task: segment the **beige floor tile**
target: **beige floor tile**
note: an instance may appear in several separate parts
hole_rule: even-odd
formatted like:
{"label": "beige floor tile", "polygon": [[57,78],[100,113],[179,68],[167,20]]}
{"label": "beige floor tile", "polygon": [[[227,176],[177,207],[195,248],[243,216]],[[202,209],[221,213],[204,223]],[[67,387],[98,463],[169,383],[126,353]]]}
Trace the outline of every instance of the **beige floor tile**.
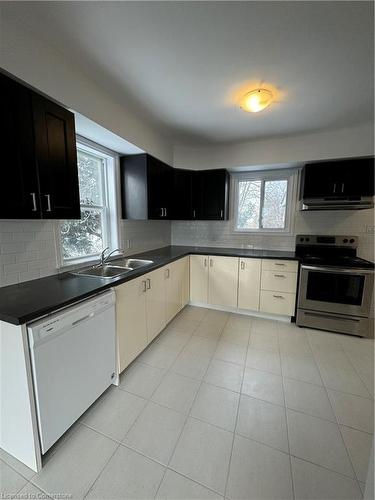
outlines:
{"label": "beige floor tile", "polygon": [[24,477],[29,480],[33,476],[35,475],[35,471],[34,471],[21,462],[1,448],[0,449],[0,459],[8,465],[13,469]]}
{"label": "beige floor tile", "polygon": [[307,383],[291,379],[284,379],[284,386],[286,405],[288,408],[300,411],[308,414],[314,416],[335,422],[336,420],[325,388]]}
{"label": "beige floor tile", "polygon": [[200,322],[195,320],[177,317],[170,322],[167,327],[166,330],[179,332],[187,334],[192,334],[198,326]]}
{"label": "beige floor tile", "polygon": [[265,499],[270,500],[293,499],[290,463],[289,455],[240,436],[235,436],[226,496],[231,499],[236,500],[252,499],[261,500]]}
{"label": "beige floor tile", "polygon": [[370,433],[373,433],[374,421],[374,404],[373,400],[360,397],[328,389],[328,393],[336,416],[339,423],[360,430]]}
{"label": "beige floor tile", "polygon": [[362,494],[355,480],[321,467],[297,458],[292,457],[292,469],[294,482],[295,496],[295,500],[361,500]]}
{"label": "beige floor tile", "polygon": [[285,408],[257,399],[242,395],[239,408],[237,424],[235,432],[241,435],[255,440],[285,452],[289,453]]}
{"label": "beige floor tile", "polygon": [[1,460],[0,461],[0,497],[5,498],[10,498],[21,490],[29,481],[14,470],[14,469]]}
{"label": "beige floor tile", "polygon": [[246,347],[237,344],[233,344],[229,342],[219,341],[217,347],[214,357],[217,359],[242,365],[245,363],[246,353]]}
{"label": "beige floor tile", "polygon": [[216,359],[212,359],[207,371],[205,378],[205,381],[214,385],[230,390],[237,392],[240,392],[241,388],[244,369],[242,365],[239,365]]}
{"label": "beige floor tile", "polygon": [[160,383],[165,372],[163,369],[157,368],[138,362],[133,362],[121,375],[119,388],[127,391],[144,398],[148,399]]}
{"label": "beige floor tile", "polygon": [[256,398],[280,405],[284,405],[284,397],[283,392],[282,379],[280,376],[266,372],[249,368],[245,368],[244,377],[242,388],[242,392],[247,395]]}
{"label": "beige floor tile", "polygon": [[357,477],[359,481],[366,482],[369,461],[373,440],[373,436],[364,432],[343,426],[340,426],[344,441],[347,448]]}
{"label": "beige floor tile", "polygon": [[211,339],[193,335],[186,345],[184,351],[190,352],[194,354],[207,356],[212,357],[217,347],[217,341]]}
{"label": "beige floor tile", "polygon": [[200,380],[204,378],[206,372],[211,358],[208,356],[198,355],[185,350],[183,350],[179,355],[171,368],[173,372],[192,378]]}
{"label": "beige floor tile", "polygon": [[220,337],[222,332],[222,326],[220,326],[213,324],[209,324],[202,322],[197,328],[194,332],[194,336],[202,337],[208,339],[217,341]]}
{"label": "beige floor tile", "polygon": [[214,386],[209,384],[203,383],[200,388],[191,410],[191,416],[192,416],[222,428],[229,431],[234,431],[239,400],[239,394],[229,390]]}
{"label": "beige floor tile", "polygon": [[221,496],[193,481],[171,470],[167,470],[157,494],[155,498],[159,500],[223,500]]}
{"label": "beige floor tile", "polygon": [[172,365],[181,349],[172,348],[164,346],[156,342],[147,347],[138,358],[138,361],[160,369],[168,369]]}
{"label": "beige floor tile", "polygon": [[173,329],[168,329],[160,334],[155,340],[155,342],[171,349],[174,349],[180,351],[187,343],[191,337],[191,334],[187,334],[176,331],[171,330]]}
{"label": "beige floor tile", "polygon": [[52,500],[52,498],[40,489],[30,482],[29,482],[19,491],[17,495],[19,499],[40,500],[47,500],[51,499]]}
{"label": "beige floor tile", "polygon": [[297,457],[327,468],[334,471],[354,478],[354,472],[351,465],[338,425],[332,422],[308,415],[290,410],[287,410],[287,415],[289,438],[290,450],[291,454]]}
{"label": "beige floor tile", "polygon": [[284,377],[299,380],[305,382],[311,383],[317,385],[323,385],[319,372],[318,368],[312,356],[308,355],[295,355],[291,356],[283,354],[281,354],[282,373]]}
{"label": "beige floor tile", "polygon": [[185,413],[189,411],[200,385],[200,381],[196,380],[171,372],[169,372],[165,377],[152,397],[152,401],[180,412]]}
{"label": "beige floor tile", "polygon": [[220,337],[221,340],[242,346],[247,347],[247,346],[249,342],[250,334],[248,330],[240,330],[226,326],[222,332],[221,339]]}
{"label": "beige floor tile", "polygon": [[274,351],[279,352],[279,344],[277,334],[272,334],[268,335],[261,332],[255,332],[251,331],[249,343],[249,348],[270,351]]}
{"label": "beige floor tile", "polygon": [[142,499],[144,500],[154,498],[165,470],[163,466],[123,446],[119,446],[115,453],[102,472],[90,491],[86,498],[99,500],[108,499]]}
{"label": "beige floor tile", "polygon": [[279,352],[264,351],[250,348],[247,353],[246,366],[260,370],[270,372],[281,376],[281,364]]}
{"label": "beige floor tile", "polygon": [[186,418],[183,414],[151,402],[150,401],[126,436],[123,441],[124,444],[164,464],[168,463],[176,443],[182,430]]}
{"label": "beige floor tile", "polygon": [[82,420],[84,424],[108,436],[113,439],[121,441],[145,406],[146,400],[130,393],[118,389],[114,389],[101,399],[99,404],[95,405],[87,412]]}
{"label": "beige floor tile", "polygon": [[232,446],[233,434],[229,432],[192,418],[189,418],[177,445],[170,463],[171,468],[204,485],[223,495],[224,491]]}

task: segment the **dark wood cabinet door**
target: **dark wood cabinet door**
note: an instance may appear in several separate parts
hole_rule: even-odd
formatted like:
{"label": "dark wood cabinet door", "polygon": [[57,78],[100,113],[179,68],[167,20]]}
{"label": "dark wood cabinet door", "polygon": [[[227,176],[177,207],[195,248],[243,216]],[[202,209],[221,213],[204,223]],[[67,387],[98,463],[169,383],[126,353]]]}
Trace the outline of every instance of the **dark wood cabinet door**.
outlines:
{"label": "dark wood cabinet door", "polygon": [[196,173],[193,183],[194,198],[195,219],[212,220],[224,220],[228,218],[228,204],[229,182],[229,173],[224,169],[218,169],[214,170],[207,170]]}
{"label": "dark wood cabinet door", "polygon": [[57,219],[80,219],[80,212],[79,187],[74,119],[74,115],[69,111],[33,92],[32,99],[36,155],[38,167],[42,216],[46,218]]}
{"label": "dark wood cabinet door", "polygon": [[374,195],[374,158],[369,157],[367,158],[357,158],[345,160],[341,162],[341,169],[343,170],[342,183],[340,187],[344,195],[355,197],[359,196],[370,197]]}
{"label": "dark wood cabinet door", "polygon": [[171,212],[171,218],[177,220],[190,220],[193,218],[192,201],[192,179],[194,172],[192,171],[180,169],[173,169],[172,201]]}
{"label": "dark wood cabinet door", "polygon": [[342,181],[339,170],[333,167],[331,162],[321,162],[319,163],[309,164],[304,167],[303,176],[303,198],[307,199],[328,197],[337,195]]}
{"label": "dark wood cabinet door", "polygon": [[34,149],[33,126],[31,92],[25,87],[0,73],[1,119],[3,124],[1,136],[1,148],[2,152],[1,159],[0,206],[0,218],[21,218],[25,219],[40,218],[40,211],[37,172]]}
{"label": "dark wood cabinet door", "polygon": [[147,171],[148,208],[148,219],[170,219],[171,201],[172,177],[172,168],[162,162],[154,157],[148,156]]}

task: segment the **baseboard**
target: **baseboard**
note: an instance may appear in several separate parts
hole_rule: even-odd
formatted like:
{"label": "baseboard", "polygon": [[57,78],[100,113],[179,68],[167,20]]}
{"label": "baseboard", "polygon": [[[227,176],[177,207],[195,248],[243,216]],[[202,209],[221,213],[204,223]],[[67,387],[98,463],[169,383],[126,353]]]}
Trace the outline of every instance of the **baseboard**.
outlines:
{"label": "baseboard", "polygon": [[220,306],[204,303],[199,302],[189,301],[188,305],[221,311],[240,314],[254,317],[258,317],[264,319],[276,320],[277,321],[289,323],[291,322],[291,316],[286,316],[278,315],[245,309],[236,308],[234,307]]}

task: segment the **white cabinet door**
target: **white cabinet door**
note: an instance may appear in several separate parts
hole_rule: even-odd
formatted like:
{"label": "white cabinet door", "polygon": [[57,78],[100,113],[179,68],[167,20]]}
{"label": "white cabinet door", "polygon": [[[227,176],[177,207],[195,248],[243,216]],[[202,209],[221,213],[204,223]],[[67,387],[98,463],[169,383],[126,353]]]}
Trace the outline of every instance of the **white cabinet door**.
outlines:
{"label": "white cabinet door", "polygon": [[181,280],[182,278],[181,287],[181,310],[189,302],[190,290],[190,277],[189,272],[190,264],[190,260],[189,255],[180,260],[181,270]]}
{"label": "white cabinet door", "polygon": [[145,275],[147,291],[146,298],[146,308],[147,330],[148,343],[154,339],[166,325],[166,288],[164,274],[166,268],[160,268]]}
{"label": "white cabinet door", "polygon": [[140,353],[148,345],[146,318],[146,276],[140,277],[115,287],[116,297],[116,323],[118,342],[118,352],[120,372],[124,370]]}
{"label": "white cabinet door", "polygon": [[289,272],[276,271],[262,270],[261,281],[261,290],[277,291],[291,293],[296,293],[297,285],[297,273]]}
{"label": "white cabinet door", "polygon": [[272,291],[261,290],[260,299],[260,310],[264,312],[269,313],[280,315],[293,316],[295,311],[295,301],[296,295],[293,293],[278,292]]}
{"label": "white cabinet door", "polygon": [[261,259],[249,258],[240,258],[239,263],[239,273],[238,296],[238,308],[259,311],[260,290],[261,270]]}
{"label": "white cabinet door", "polygon": [[175,261],[169,265],[164,267],[165,286],[166,292],[166,321],[167,323],[178,313],[181,308],[181,295],[182,273],[182,268],[179,261]]}
{"label": "white cabinet door", "polygon": [[234,257],[209,256],[209,279],[208,302],[213,305],[232,307],[237,307],[238,277],[238,266],[239,258]]}
{"label": "white cabinet door", "polygon": [[190,255],[190,301],[195,302],[208,303],[208,256],[204,255]]}

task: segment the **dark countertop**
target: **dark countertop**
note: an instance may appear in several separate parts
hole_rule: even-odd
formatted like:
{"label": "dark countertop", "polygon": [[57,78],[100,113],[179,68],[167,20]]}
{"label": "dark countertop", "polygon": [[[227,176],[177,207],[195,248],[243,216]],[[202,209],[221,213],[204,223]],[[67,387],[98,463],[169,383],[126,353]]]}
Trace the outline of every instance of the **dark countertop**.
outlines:
{"label": "dark countertop", "polygon": [[161,267],[182,257],[191,254],[241,257],[298,260],[294,252],[210,247],[169,246],[125,257],[139,258],[153,260],[153,264],[130,272],[125,275],[108,280],[103,278],[78,276],[73,275],[68,272],[0,288],[0,320],[16,325],[24,324],[42,316],[53,312],[65,306],[89,297]]}

